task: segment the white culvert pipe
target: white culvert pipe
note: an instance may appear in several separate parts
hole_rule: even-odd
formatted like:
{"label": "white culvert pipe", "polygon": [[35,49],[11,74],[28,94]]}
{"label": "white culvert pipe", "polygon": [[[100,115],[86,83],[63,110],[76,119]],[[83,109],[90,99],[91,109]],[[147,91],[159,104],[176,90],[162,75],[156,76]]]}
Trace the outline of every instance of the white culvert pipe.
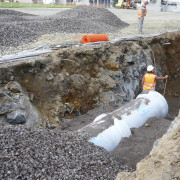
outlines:
{"label": "white culvert pipe", "polygon": [[89,134],[90,137],[89,142],[91,142],[98,146],[105,148],[107,151],[111,151],[115,149],[116,147],[120,142],[122,137],[128,137],[132,134],[130,128],[138,128],[142,126],[147,120],[150,117],[155,117],[164,118],[167,116],[168,110],[168,105],[164,97],[159,93],[155,91],[151,91],[147,94],[141,94],[137,96],[137,98],[131,101],[125,105],[110,113],[104,113],[95,118],[93,122],[79,130],[80,131],[84,131]]}

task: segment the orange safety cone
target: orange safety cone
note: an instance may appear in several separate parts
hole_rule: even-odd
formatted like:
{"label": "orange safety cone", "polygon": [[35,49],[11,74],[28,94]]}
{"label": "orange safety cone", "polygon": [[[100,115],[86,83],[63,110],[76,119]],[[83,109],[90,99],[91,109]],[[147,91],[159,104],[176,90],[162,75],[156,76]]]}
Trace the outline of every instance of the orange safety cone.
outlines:
{"label": "orange safety cone", "polygon": [[105,34],[90,34],[82,36],[81,41],[83,44],[88,43],[102,41],[109,41],[109,39],[107,35]]}

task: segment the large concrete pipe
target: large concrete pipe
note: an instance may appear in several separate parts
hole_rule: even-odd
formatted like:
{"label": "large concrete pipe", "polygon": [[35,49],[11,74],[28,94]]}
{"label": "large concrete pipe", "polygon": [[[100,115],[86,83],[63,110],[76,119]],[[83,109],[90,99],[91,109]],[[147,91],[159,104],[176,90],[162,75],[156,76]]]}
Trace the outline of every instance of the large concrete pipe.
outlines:
{"label": "large concrete pipe", "polygon": [[168,110],[168,105],[164,97],[159,93],[155,91],[152,91],[147,94],[141,94],[137,96],[137,98],[131,101],[125,105],[110,113],[104,113],[94,119],[94,121],[90,124],[86,126],[79,130],[80,131],[84,131],[89,134],[90,137],[89,142],[91,142],[98,146],[100,146],[104,148],[108,151],[113,151],[120,142],[122,137],[128,137],[132,134],[130,128],[138,128],[144,124],[150,116],[151,117],[157,117],[164,118],[167,116]]}

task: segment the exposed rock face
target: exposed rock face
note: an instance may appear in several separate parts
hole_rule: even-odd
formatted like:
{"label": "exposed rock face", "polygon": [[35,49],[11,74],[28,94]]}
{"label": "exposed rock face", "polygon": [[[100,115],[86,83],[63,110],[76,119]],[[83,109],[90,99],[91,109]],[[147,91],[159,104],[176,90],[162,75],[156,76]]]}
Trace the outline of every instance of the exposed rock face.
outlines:
{"label": "exposed rock face", "polygon": [[[152,63],[151,59],[146,60],[145,55],[142,57],[143,51],[138,44],[130,42],[122,47],[111,44],[88,47],[72,47],[58,50],[45,57],[30,61],[6,68],[1,68],[2,79],[3,83],[8,82],[10,77],[14,74],[14,80],[18,81],[21,85],[33,98],[31,102],[40,112],[43,118],[43,122],[47,122],[47,126],[52,126],[57,125],[62,118],[71,118],[80,113],[82,114],[102,104],[121,104],[130,100],[138,94],[140,90],[140,84],[142,76],[146,68],[146,63]],[[133,63],[128,61],[128,57],[123,58],[121,55],[125,50],[127,46],[131,46],[132,44],[139,48],[139,50],[135,52],[133,45],[127,56],[131,55],[135,53],[137,57]],[[149,51],[146,51],[150,56]],[[119,68],[114,69],[115,66]]]}
{"label": "exposed rock face", "polygon": [[22,88],[19,83],[15,82],[10,82],[1,88],[0,94],[1,98],[0,105],[0,125],[1,123],[17,124],[24,124],[26,123],[28,127],[32,126],[37,125],[38,121],[40,122],[40,118],[38,113],[36,109],[32,106],[28,97],[22,89]]}

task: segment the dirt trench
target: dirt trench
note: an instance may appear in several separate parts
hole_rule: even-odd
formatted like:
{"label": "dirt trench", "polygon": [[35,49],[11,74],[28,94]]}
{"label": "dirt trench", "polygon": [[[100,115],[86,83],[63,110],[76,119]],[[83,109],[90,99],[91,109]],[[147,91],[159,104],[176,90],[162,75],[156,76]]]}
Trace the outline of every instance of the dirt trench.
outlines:
{"label": "dirt trench", "polygon": [[[180,77],[180,63],[179,59],[180,53],[179,43],[180,32],[178,32],[162,34],[163,35],[147,38],[138,38],[126,40],[120,40],[115,43],[109,43],[89,46],[69,47],[55,50],[51,53],[37,58],[22,62],[14,63],[5,66],[1,66],[0,77],[1,87],[9,94],[8,89],[5,85],[9,83],[9,85],[15,81],[19,83],[23,90],[26,93],[32,104],[37,110],[41,118],[39,125],[44,127],[59,126],[65,121],[86,113],[90,110],[100,107],[115,106],[119,106],[136,97],[141,91],[141,80],[143,75],[146,71],[146,67],[149,63],[154,65],[158,76],[169,74],[165,95],[169,105],[169,110],[168,118],[172,120],[177,114],[180,106],[179,99],[180,86],[178,82]],[[157,91],[163,94],[165,83],[162,81],[157,84]]]}
{"label": "dirt trench", "polygon": [[[16,62],[6,65],[0,66],[0,85],[1,89],[0,96],[1,97],[0,120],[1,124],[6,123],[16,124],[20,123],[23,124],[36,118],[36,121],[29,126],[36,126],[48,128],[59,128],[63,130],[76,130],[93,121],[95,117],[104,112],[112,111],[118,107],[135,98],[141,91],[141,79],[146,70],[147,65],[151,64],[155,65],[157,76],[169,75],[165,91],[164,92],[165,81],[157,82],[157,91],[164,93],[169,105],[169,112],[166,120],[153,118],[149,120],[150,126],[148,130],[143,127],[139,130],[133,130],[133,134],[135,138],[125,142],[122,142],[112,154],[117,161],[134,169],[137,163],[147,155],[151,151],[154,141],[162,136],[168,128],[170,123],[178,114],[180,107],[180,45],[180,31],[171,33],[168,33],[157,36],[146,38],[141,38],[137,37],[124,40],[120,39],[115,42],[111,42],[104,44],[99,44],[88,46],[74,46],[63,48],[58,48],[51,53],[25,61]],[[126,152],[129,150],[134,158],[131,158]],[[144,150],[142,153],[138,154],[139,150],[137,147]],[[123,159],[118,155],[121,150]],[[142,135],[147,141],[141,141]],[[16,112],[21,114],[15,117]],[[129,148],[133,148],[133,153]]]}

